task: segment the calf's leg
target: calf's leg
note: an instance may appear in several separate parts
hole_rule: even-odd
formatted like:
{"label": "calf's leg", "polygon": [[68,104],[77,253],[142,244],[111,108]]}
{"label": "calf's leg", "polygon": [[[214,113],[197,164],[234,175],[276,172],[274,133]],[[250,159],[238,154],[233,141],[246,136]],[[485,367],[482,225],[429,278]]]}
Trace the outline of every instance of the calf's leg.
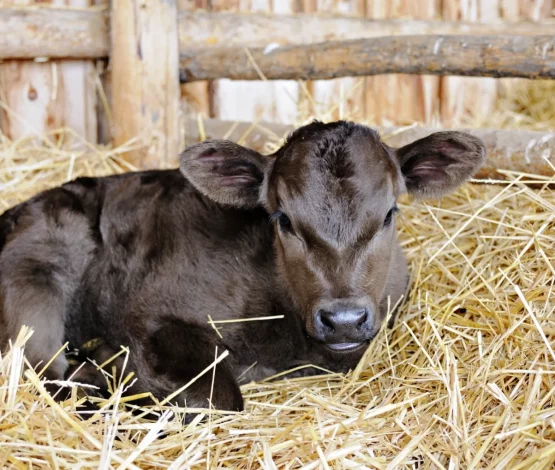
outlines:
{"label": "calf's leg", "polygon": [[83,391],[85,394],[104,397],[108,397],[112,390],[108,383],[113,383],[117,386],[125,373],[125,360],[123,354],[115,357],[118,351],[105,343],[101,340],[100,344],[90,351],[83,347],[80,351],[81,360],[75,361],[69,368],[67,372],[67,379],[73,382],[94,386],[96,388],[87,388]]}
{"label": "calf's leg", "polygon": [[[219,355],[225,351],[224,346],[218,342],[212,329],[186,323],[178,319],[165,319],[149,337],[144,349],[145,357],[155,375],[146,380],[139,376],[140,386],[148,386],[151,393],[158,399],[162,399],[186,384],[214,362],[216,358],[216,349]],[[243,411],[243,398],[230,364],[225,360],[216,365],[216,370],[211,369],[200,377],[171,401],[181,406],[185,405],[190,408],[207,408],[212,407],[222,410]]]}
{"label": "calf's leg", "polygon": [[[112,391],[109,382],[118,385],[124,371],[124,357],[120,355],[114,358],[117,352],[115,349],[103,343],[91,350],[84,348],[79,351],[79,359],[71,362],[65,377],[72,382],[85,385],[85,386],[77,385],[77,398],[86,398],[76,412],[85,419],[98,410],[98,403],[89,397],[108,398]],[[69,398],[71,394],[71,389],[59,393],[58,398],[65,399]]]}
{"label": "calf's leg", "polygon": [[[213,330],[185,323],[178,319],[163,319],[151,333],[144,335],[140,342],[127,341],[137,346],[130,348],[129,363],[124,371],[125,360],[122,354],[103,367],[105,372],[116,374],[116,384],[122,376],[132,371],[136,373],[136,380],[126,388],[126,396],[150,392],[159,402],[181,388],[213,363],[216,358],[216,347],[219,355],[224,352],[224,347],[216,341]],[[242,395],[230,365],[224,360],[216,365],[216,370],[210,369],[183,391],[172,399],[170,403],[191,408],[214,408],[222,410],[243,411]],[[91,351],[80,351],[89,360],[84,363],[80,361],[70,367],[66,376],[75,382],[94,385],[96,389],[85,388],[79,391],[80,395],[87,395],[108,397],[109,393],[107,378],[98,367],[112,358],[119,351],[105,343]],[[94,403],[88,401],[84,403],[84,415],[96,409]],[[152,404],[152,400],[144,399],[135,404],[143,405]],[[185,417],[185,422],[190,422],[195,415],[189,412]]]}
{"label": "calf's leg", "polygon": [[[120,328],[127,334],[127,340],[120,343],[130,345],[129,369],[135,373],[136,380],[127,392],[132,394],[149,393],[158,401],[165,399],[199,376],[196,380],[169,401],[179,407],[243,411],[243,399],[231,366],[225,359],[202,375],[198,376],[215,361],[217,349],[218,356],[225,351],[225,347],[219,342],[215,332],[210,328],[189,324],[179,319],[167,317],[155,320],[155,325],[147,325],[138,318],[131,321],[132,328]],[[154,404],[150,399],[140,400],[140,405]],[[194,415],[189,413],[184,417],[186,422],[190,421]]]}

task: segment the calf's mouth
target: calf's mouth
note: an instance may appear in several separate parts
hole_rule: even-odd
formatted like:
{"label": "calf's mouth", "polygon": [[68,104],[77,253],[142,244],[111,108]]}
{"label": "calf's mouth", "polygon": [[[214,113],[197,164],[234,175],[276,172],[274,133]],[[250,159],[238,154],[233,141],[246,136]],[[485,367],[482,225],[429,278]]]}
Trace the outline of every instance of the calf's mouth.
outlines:
{"label": "calf's mouth", "polygon": [[355,342],[335,343],[331,343],[325,344],[325,347],[330,350],[336,352],[340,352],[344,353],[349,352],[353,352],[369,345],[369,341],[363,341],[361,342]]}

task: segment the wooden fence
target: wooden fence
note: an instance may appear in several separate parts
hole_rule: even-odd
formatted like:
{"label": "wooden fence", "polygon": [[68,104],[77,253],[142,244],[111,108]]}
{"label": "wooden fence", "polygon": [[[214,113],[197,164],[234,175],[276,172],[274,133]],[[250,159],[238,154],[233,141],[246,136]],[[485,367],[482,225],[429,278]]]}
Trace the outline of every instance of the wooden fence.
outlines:
{"label": "wooden fence", "polygon": [[[111,70],[110,103],[113,138],[116,146],[138,136],[145,145],[129,154],[134,164],[140,167],[163,166],[174,160],[181,149],[184,137],[194,138],[198,132],[197,122],[182,116],[180,105],[181,86],[186,83],[224,78],[247,80],[301,79],[306,80],[378,75],[387,73],[492,77],[555,78],[555,22],[491,22],[487,24],[420,20],[370,20],[342,17],[324,17],[311,15],[271,16],[262,14],[214,13],[179,10],[177,0],[113,0],[110,9],[28,8],[0,8],[0,57],[7,65],[24,59],[43,62],[64,58],[64,62],[109,59]],[[545,133],[487,130],[476,131],[486,142],[490,151],[490,164],[483,173],[491,176],[493,167],[509,167],[518,171],[552,173],[550,158],[555,154],[555,135]],[[221,137],[229,132],[230,125],[216,120],[209,120],[204,124],[210,137]],[[432,131],[423,128],[399,134],[398,141],[408,136],[423,135]],[[5,134],[12,118],[5,109],[1,124]],[[11,82],[0,73],[0,80],[8,93]],[[264,126],[278,133],[287,128],[269,124]],[[30,100],[41,90],[24,90]],[[256,136],[261,134],[254,131],[250,143],[257,145]]]}

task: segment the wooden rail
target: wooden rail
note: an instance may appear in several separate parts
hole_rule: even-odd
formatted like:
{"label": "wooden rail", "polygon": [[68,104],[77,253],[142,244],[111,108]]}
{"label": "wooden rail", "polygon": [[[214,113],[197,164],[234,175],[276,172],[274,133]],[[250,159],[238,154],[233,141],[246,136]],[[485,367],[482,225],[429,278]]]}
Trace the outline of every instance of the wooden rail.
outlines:
{"label": "wooden rail", "polygon": [[[373,20],[332,16],[302,15],[289,16],[279,15],[218,13],[179,11],[178,16],[178,35],[180,52],[187,54],[194,50],[233,46],[263,47],[273,43],[281,45],[294,44],[312,44],[331,40],[367,38],[385,36],[428,34],[433,35],[457,34],[476,35],[554,35],[555,21],[533,22],[496,22],[484,24],[441,21],[399,20]],[[0,8],[0,59],[67,58],[91,59],[108,57],[110,53],[110,16],[108,11],[99,9],[48,8]]]}
{"label": "wooden rail", "polygon": [[63,8],[0,8],[0,59],[30,59],[47,57],[52,58],[100,58],[108,56],[110,48],[109,19],[108,14],[100,10],[90,9],[82,10]]}
{"label": "wooden rail", "polygon": [[[476,136],[483,140],[487,149],[487,162],[476,176],[480,178],[503,178],[496,169],[509,169],[513,171],[541,175],[552,176],[555,163],[555,132],[549,133],[533,131],[523,131],[488,129],[459,129]],[[201,136],[198,120],[190,119],[186,121],[187,145],[195,142],[202,138],[225,139],[236,141],[261,152],[267,152],[267,143],[277,143],[295,128],[293,126],[265,123],[236,123],[212,119],[203,120]],[[384,127],[374,126],[380,133],[388,144],[394,147],[400,147],[443,129],[434,129],[422,127]]]}
{"label": "wooden rail", "polygon": [[485,23],[475,23],[429,20],[388,19],[374,20],[367,19],[305,14],[287,15],[248,14],[211,12],[191,12],[181,11],[179,17],[180,51],[185,52],[191,49],[231,46],[263,47],[273,43],[282,45],[293,44],[310,44],[336,40],[360,39],[383,36],[414,35],[445,35],[449,34],[466,35],[555,35],[555,21],[544,21],[540,22],[522,21],[517,22],[497,21]]}
{"label": "wooden rail", "polygon": [[245,49],[241,47],[205,49],[182,54],[180,63],[182,80],[189,81],[224,78],[241,80],[280,79],[327,79],[350,76],[365,76],[391,73],[501,77],[555,78],[555,36],[471,36],[421,35],[417,36],[396,36],[344,41],[333,41],[317,44]]}

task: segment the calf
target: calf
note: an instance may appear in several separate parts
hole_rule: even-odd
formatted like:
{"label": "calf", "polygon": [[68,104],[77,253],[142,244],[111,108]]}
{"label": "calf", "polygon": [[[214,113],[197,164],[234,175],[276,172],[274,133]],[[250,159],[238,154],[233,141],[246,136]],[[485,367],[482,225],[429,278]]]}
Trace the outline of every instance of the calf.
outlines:
{"label": "calf", "polygon": [[[188,147],[182,154],[180,170],[137,172],[101,178],[82,178],[42,193],[2,214],[0,221],[0,347],[5,347],[25,323],[35,329],[25,351],[31,364],[46,363],[66,341],[77,347],[98,336],[104,341],[101,356],[124,345],[131,349],[129,368],[137,374],[132,393],[147,391],[160,399],[181,387],[215,361],[215,349],[230,351],[230,357],[217,366],[211,404],[220,409],[241,410],[243,405],[237,379],[256,380],[294,367],[312,365],[343,372],[355,366],[392,307],[403,297],[408,283],[407,264],[395,234],[396,199],[405,191],[419,197],[438,197],[453,190],[472,175],[484,161],[484,146],[478,139],[462,132],[439,132],[397,150],[385,145],[373,129],[344,121],[327,124],[314,122],[295,131],[278,151],[268,157],[229,141],[208,141]],[[207,407],[212,385],[212,374],[206,374],[174,399],[191,407]],[[216,320],[242,320],[271,315],[283,315],[283,319],[229,323],[218,335],[208,322],[209,315]],[[60,354],[46,372],[49,379],[62,379],[68,375],[68,359]]]}

